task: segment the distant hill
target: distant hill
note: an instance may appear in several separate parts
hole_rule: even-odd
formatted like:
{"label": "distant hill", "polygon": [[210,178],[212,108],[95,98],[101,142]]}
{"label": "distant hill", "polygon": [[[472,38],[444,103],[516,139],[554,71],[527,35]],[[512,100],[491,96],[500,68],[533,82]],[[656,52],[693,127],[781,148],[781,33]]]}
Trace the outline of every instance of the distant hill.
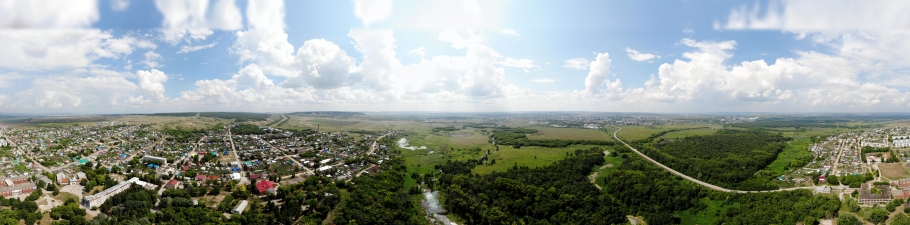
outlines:
{"label": "distant hill", "polygon": [[366,115],[366,114],[358,112],[352,112],[330,111],[315,111],[313,112],[301,112],[289,113],[292,115],[316,116],[335,117],[357,116]]}
{"label": "distant hill", "polygon": [[150,116],[162,116],[185,117],[190,117],[195,116],[216,118],[227,119],[233,119],[237,122],[259,121],[263,121],[270,116],[270,114],[260,113],[233,112],[232,112],[182,112],[178,113],[165,113],[143,114]]}

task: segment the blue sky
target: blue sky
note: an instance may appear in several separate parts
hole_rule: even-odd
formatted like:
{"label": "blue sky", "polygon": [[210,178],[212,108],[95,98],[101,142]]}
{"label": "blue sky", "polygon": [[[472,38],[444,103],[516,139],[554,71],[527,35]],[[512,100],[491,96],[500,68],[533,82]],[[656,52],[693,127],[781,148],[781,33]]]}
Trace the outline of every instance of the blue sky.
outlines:
{"label": "blue sky", "polygon": [[905,1],[831,1],[821,5],[810,1],[420,1],[380,0],[329,1],[163,0],[118,0],[38,1],[16,0],[0,7],[0,85],[0,113],[128,113],[194,111],[240,111],[279,112],[321,110],[382,111],[578,111],[651,112],[906,112],[910,104],[910,30],[910,20],[903,15],[910,7]]}

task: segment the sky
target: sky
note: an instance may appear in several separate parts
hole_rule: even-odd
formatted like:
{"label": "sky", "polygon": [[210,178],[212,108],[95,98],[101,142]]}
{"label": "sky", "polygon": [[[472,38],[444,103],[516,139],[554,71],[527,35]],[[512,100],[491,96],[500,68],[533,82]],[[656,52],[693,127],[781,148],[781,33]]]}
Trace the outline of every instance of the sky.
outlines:
{"label": "sky", "polygon": [[452,1],[384,0],[292,1],[270,0],[5,0],[0,3],[0,113],[81,113],[88,114],[214,111],[275,112],[316,111],[448,111],[452,112],[549,111],[651,112],[668,113],[749,112],[910,112],[910,5],[910,1],[811,1],[807,0],[751,1],[684,0],[674,1],[536,1],[516,0]]}

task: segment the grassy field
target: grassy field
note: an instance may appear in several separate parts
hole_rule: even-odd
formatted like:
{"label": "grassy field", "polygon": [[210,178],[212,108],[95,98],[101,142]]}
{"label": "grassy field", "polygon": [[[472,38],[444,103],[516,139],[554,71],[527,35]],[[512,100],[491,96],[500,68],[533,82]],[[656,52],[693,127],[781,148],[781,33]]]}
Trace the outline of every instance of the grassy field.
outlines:
{"label": "grassy field", "polygon": [[676,125],[670,125],[648,126],[624,126],[617,136],[622,139],[626,141],[632,141],[646,138],[654,134],[664,131],[672,129],[698,128],[707,127],[718,128],[718,129],[722,127],[718,125],[708,125],[686,124],[678,124]]}
{"label": "grassy field", "polygon": [[549,165],[558,160],[565,158],[567,153],[573,152],[579,149],[588,149],[592,147],[600,147],[592,145],[579,145],[562,148],[548,148],[533,146],[516,149],[509,146],[500,146],[500,151],[491,151],[490,159],[496,159],[496,164],[492,165],[480,165],[474,168],[472,172],[480,174],[488,174],[494,171],[503,172],[515,165],[522,166],[527,166],[532,168]]}
{"label": "grassy field", "polygon": [[579,140],[607,140],[612,139],[611,134],[595,129],[564,128],[536,127],[531,128],[538,130],[538,133],[526,135],[530,139],[556,139]]}
{"label": "grassy field", "polygon": [[701,225],[712,224],[717,219],[717,215],[720,215],[726,212],[726,207],[721,206],[724,201],[718,200],[712,200],[706,197],[699,200],[708,206],[703,210],[692,213],[694,212],[689,210],[683,211],[678,212],[681,218],[681,224],[688,225]]}
{"label": "grassy field", "polygon": [[879,164],[878,166],[881,172],[883,177],[893,180],[897,179],[910,178],[910,173],[899,163],[889,163],[885,164]]}
{"label": "grassy field", "polygon": [[596,181],[600,186],[605,186],[603,179],[608,176],[607,174],[623,164],[623,159],[620,157],[622,156],[612,157],[608,155],[605,158],[605,163],[599,167],[594,169],[598,174]]}
{"label": "grassy field", "polygon": [[809,137],[804,137],[800,138],[797,138],[789,142],[785,148],[780,152],[775,160],[765,168],[769,170],[776,174],[784,174],[789,171],[784,168],[789,166],[790,162],[798,158],[807,156],[811,156],[812,154],[808,149],[811,144]]}

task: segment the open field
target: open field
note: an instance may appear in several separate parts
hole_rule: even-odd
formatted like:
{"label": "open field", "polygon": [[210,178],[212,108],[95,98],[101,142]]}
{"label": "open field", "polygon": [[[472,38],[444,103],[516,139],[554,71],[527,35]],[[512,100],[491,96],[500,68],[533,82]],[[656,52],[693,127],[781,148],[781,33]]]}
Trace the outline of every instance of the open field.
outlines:
{"label": "open field", "polygon": [[906,178],[910,178],[910,172],[907,171],[901,163],[887,163],[885,164],[879,164],[878,166],[880,170],[883,177],[894,180]]}
{"label": "open field", "polygon": [[698,129],[686,130],[670,132],[660,137],[663,138],[681,138],[690,136],[694,136],[698,135],[702,136],[714,134],[717,130],[716,129],[708,128],[700,128],[702,129]]}
{"label": "open field", "polygon": [[603,179],[609,175],[607,174],[623,164],[623,160],[620,155],[613,157],[607,155],[605,157],[605,161],[603,165],[599,167],[593,169],[599,174],[596,178],[596,183],[601,186],[605,186]]}
{"label": "open field", "polygon": [[688,225],[699,225],[712,224],[717,219],[718,215],[722,215],[727,211],[727,207],[722,207],[723,201],[719,200],[712,200],[706,197],[699,200],[706,205],[706,208],[702,210],[694,212],[690,209],[691,210],[682,211],[678,212],[681,218],[681,224]]}
{"label": "open field", "polygon": [[480,174],[488,174],[496,171],[503,172],[515,165],[522,166],[527,166],[532,168],[549,165],[558,160],[565,158],[567,154],[579,149],[588,149],[594,147],[600,147],[593,145],[579,145],[562,148],[548,148],[533,146],[516,149],[509,146],[500,146],[500,151],[491,151],[490,160],[496,159],[496,164],[492,165],[480,165],[474,168],[472,172]]}
{"label": "open field", "polygon": [[538,130],[538,133],[532,134],[527,135],[528,139],[555,139],[578,140],[608,140],[612,139],[611,134],[602,131],[597,129],[564,128],[538,127],[531,127],[529,128]]}
{"label": "open field", "polygon": [[687,124],[678,124],[676,125],[670,125],[648,126],[623,126],[622,131],[617,135],[622,139],[628,141],[632,141],[646,138],[654,134],[664,131],[672,129],[699,128],[706,127],[719,128],[723,127],[719,125],[709,125]]}
{"label": "open field", "polygon": [[811,156],[812,154],[808,149],[811,143],[809,138],[804,137],[802,138],[797,138],[789,142],[785,148],[780,152],[778,154],[777,158],[770,164],[766,166],[765,170],[769,170],[776,174],[784,174],[789,171],[784,168],[789,166],[790,162],[799,158],[804,157]]}

